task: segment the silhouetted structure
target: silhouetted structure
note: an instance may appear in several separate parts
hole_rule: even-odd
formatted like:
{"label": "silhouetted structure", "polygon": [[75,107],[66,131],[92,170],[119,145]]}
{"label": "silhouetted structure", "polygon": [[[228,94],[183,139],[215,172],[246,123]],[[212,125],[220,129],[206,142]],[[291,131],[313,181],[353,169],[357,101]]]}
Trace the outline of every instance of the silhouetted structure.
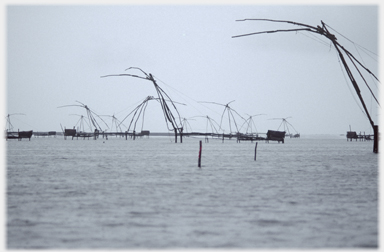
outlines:
{"label": "silhouetted structure", "polygon": [[76,135],[76,129],[65,129],[64,134],[64,140],[65,138],[65,141],[68,136],[72,137],[72,141],[73,139]]}
{"label": "silhouetted structure", "polygon": [[[239,133],[239,129],[236,122],[233,112],[235,112],[241,119],[245,120],[241,115],[229,106],[230,103],[234,102],[234,100],[226,104],[222,104],[214,102],[199,102],[202,103],[208,103],[224,106],[224,109],[222,114],[220,123],[219,128],[223,130],[224,133],[224,129],[222,127],[223,119],[225,112],[227,112],[229,123],[229,133],[235,133],[235,134]],[[232,131],[232,127],[231,118],[232,118],[234,125],[236,129],[236,133]]]}
{"label": "silhouetted structure", "polygon": [[348,138],[346,139],[352,141],[352,139],[356,139],[356,141],[358,137],[356,132],[354,131],[348,131],[346,137]]}
{"label": "silhouetted structure", "polygon": [[148,136],[149,138],[150,132],[151,131],[146,130],[142,130],[140,134],[142,136]]}
{"label": "silhouetted structure", "polygon": [[364,141],[368,141],[372,140],[373,135],[369,135],[361,134],[361,131],[358,135],[355,131],[348,131],[346,136],[347,140],[348,141],[352,141],[353,139],[357,141],[357,140]]}
{"label": "silhouetted structure", "polygon": [[6,134],[7,132],[6,137],[6,139],[18,139],[19,141],[23,139],[21,138],[28,138],[30,140],[31,136],[32,137],[33,132],[32,130],[30,131],[25,131],[11,132],[7,131]]}
{"label": "silhouetted structure", "polygon": [[[284,135],[287,136],[289,136],[291,138],[300,138],[300,135],[293,126],[293,125],[289,123],[286,119],[290,118],[292,117],[288,117],[284,118],[273,118],[270,120],[282,120],[282,122],[278,128],[276,129],[279,130],[281,126],[283,126],[283,130],[286,132],[288,132],[289,133]],[[289,127],[290,126],[295,130],[296,134],[294,135],[290,132]]]}
{"label": "silhouetted structure", "polygon": [[283,131],[278,131],[268,130],[266,140],[265,138],[266,142],[273,141],[278,141],[279,144],[281,142],[284,143],[285,133],[287,132]]}
{"label": "silhouetted structure", "polygon": [[379,81],[377,77],[367,68],[359,61],[347,50],[339,44],[335,35],[330,33],[328,29],[329,26],[322,21],[321,22],[322,26],[318,26],[316,27],[300,23],[289,21],[282,20],[262,19],[245,19],[236,21],[244,21],[248,20],[259,21],[265,21],[274,22],[287,23],[303,27],[305,28],[295,29],[274,30],[257,32],[234,36],[232,38],[261,34],[269,33],[286,32],[291,32],[306,31],[315,33],[324,36],[330,40],[334,46],[338,53],[340,59],[361,103],[372,127],[374,132],[374,139],[373,152],[378,153],[379,146],[378,144],[379,138],[378,125],[375,125],[369,113],[361,94],[360,89],[346,61],[346,58],[349,59],[352,64],[369,90],[372,96],[379,106],[378,101],[362,74],[358,66],[367,72],[378,81]]}
{"label": "silhouetted structure", "polygon": [[11,139],[18,139],[19,141],[23,138],[28,138],[30,141],[30,139],[32,136],[33,132],[32,130],[28,131],[20,131],[18,130],[17,132],[13,131],[13,126],[11,122],[10,117],[12,115],[26,115],[21,113],[16,113],[14,114],[9,114],[5,117],[7,118],[6,125],[7,123],[6,127],[5,136],[6,140]]}
{"label": "silhouetted structure", "polygon": [[[134,77],[151,81],[153,84],[158,95],[156,99],[160,102],[164,116],[169,131],[173,130],[175,135],[175,143],[177,143],[177,136],[179,131],[180,137],[180,141],[182,144],[183,129],[181,120],[178,124],[171,110],[172,107],[178,115],[179,120],[181,118],[179,113],[174,103],[170,97],[163,91],[156,81],[151,73],[148,74],[141,69],[137,67],[130,67],[125,70],[135,69],[139,70],[145,77],[129,74],[119,74],[102,76],[100,77],[121,76],[125,76]],[[135,109],[135,115],[138,111],[142,112],[144,108],[143,103]],[[155,99],[149,95],[144,102],[146,104],[147,100]],[[172,106],[170,107],[168,106],[166,97]],[[169,122],[172,126],[172,130],[168,125]],[[133,117],[131,122],[132,124]],[[135,123],[136,125],[137,119]]]}
{"label": "silhouetted structure", "polygon": [[[78,104],[72,105],[68,105],[57,107],[60,108],[72,106],[82,107],[85,108],[88,117],[89,123],[90,121],[89,125],[93,125],[97,132],[102,131],[103,131],[101,127],[96,119],[96,117],[100,119],[106,126],[108,129],[108,126],[102,118],[94,112],[86,105],[78,101],[75,102],[82,104],[80,105],[76,105]],[[83,116],[81,115],[80,121],[82,122],[83,120]],[[92,127],[90,127],[90,130],[93,131]],[[96,134],[96,131],[95,132]]]}

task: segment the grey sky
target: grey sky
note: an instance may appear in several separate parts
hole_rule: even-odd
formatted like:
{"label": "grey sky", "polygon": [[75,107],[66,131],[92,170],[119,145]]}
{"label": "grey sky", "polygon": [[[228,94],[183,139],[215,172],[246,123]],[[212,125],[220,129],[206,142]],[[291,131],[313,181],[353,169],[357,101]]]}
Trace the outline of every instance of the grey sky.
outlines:
{"label": "grey sky", "polygon": [[[197,101],[224,103],[236,100],[229,105],[243,116],[259,114],[267,114],[253,118],[258,131],[276,130],[282,122],[271,118],[292,117],[287,120],[302,134],[345,134],[350,125],[356,131],[372,132],[369,122],[363,112],[351,84],[344,76],[336,51],[325,38],[304,32],[265,34],[239,38],[230,38],[235,35],[266,30],[297,28],[291,25],[254,21],[236,22],[239,18],[264,18],[294,21],[314,26],[321,25],[321,20],[334,29],[339,42],[378,76],[378,57],[363,50],[356,51],[357,44],[378,55],[378,6],[324,5],[320,6],[280,5],[117,5],[113,6],[75,5],[52,6],[46,5],[8,5],[6,9],[6,68],[6,113],[24,113],[10,118],[15,129],[41,131],[55,130],[60,131],[60,127],[73,128],[80,118],[70,114],[86,115],[85,110],[79,107],[56,108],[65,105],[74,105],[79,100],[100,115],[115,115],[120,121],[148,96],[157,96],[151,82],[130,77],[117,77],[99,78],[104,75],[126,73],[141,74],[137,71],[124,72],[127,67],[138,67],[156,77],[160,86],[176,101],[187,104],[178,108],[182,117],[209,116],[219,123],[224,107],[211,104],[202,104]],[[148,104],[143,129],[166,132],[167,128],[158,103],[153,101]],[[358,81],[374,122],[378,124],[379,111],[362,82]],[[206,119],[197,117],[189,121],[193,131],[206,131]],[[377,84],[368,78],[374,92],[378,94]],[[223,127],[228,131],[228,119],[224,117]],[[112,119],[105,117],[105,121],[110,125]],[[351,40],[354,44],[342,37],[339,33]],[[237,119],[238,127],[244,122]],[[123,124],[129,125],[128,118]]]}

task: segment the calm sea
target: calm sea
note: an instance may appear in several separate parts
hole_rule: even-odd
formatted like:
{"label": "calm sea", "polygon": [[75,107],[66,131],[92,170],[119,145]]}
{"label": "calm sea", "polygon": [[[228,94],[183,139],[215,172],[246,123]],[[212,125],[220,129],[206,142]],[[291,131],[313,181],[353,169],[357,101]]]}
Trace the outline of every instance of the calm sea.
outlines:
{"label": "calm sea", "polygon": [[[7,172],[6,201],[6,245],[8,249],[180,249],[184,248],[209,249],[221,249],[244,248],[250,249],[273,248],[295,249],[328,248],[378,248],[378,155],[372,152],[373,142],[347,142],[345,138],[335,137],[309,137],[298,139],[288,139],[283,143],[258,141],[257,160],[254,160],[255,142],[237,142],[233,140],[210,139],[208,144],[200,138],[185,138],[182,144],[174,142],[173,137],[152,137],[133,140],[113,137],[95,140],[65,140],[61,137],[53,138],[35,138],[19,141],[9,139],[6,143]],[[202,167],[197,166],[200,140],[202,140]]]}

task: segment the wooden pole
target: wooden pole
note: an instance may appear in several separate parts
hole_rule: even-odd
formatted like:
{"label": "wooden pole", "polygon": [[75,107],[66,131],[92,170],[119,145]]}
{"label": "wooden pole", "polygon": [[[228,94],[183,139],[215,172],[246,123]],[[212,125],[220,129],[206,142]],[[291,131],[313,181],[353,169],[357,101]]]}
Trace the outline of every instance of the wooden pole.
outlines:
{"label": "wooden pole", "polygon": [[255,147],[254,159],[256,162],[257,148],[258,143],[257,141]]}
{"label": "wooden pole", "polygon": [[378,153],[379,138],[378,125],[374,125],[374,123],[369,113],[362,96],[360,90],[354,77],[342,53],[344,52],[351,62],[367,86],[373,96],[377,102],[379,104],[371,89],[368,85],[360,71],[355,63],[356,62],[375,78],[378,81],[377,77],[373,74],[365,67],[349,52],[342,46],[338,43],[335,35],[330,33],[327,28],[326,24],[321,20],[322,27],[318,26],[316,27],[290,21],[279,20],[263,19],[245,19],[243,20],[239,20],[237,21],[254,20],[259,20],[277,22],[283,22],[301,26],[303,26],[306,28],[296,29],[276,30],[251,33],[242,35],[234,36],[232,37],[238,37],[259,34],[281,32],[285,32],[306,30],[307,31],[317,33],[324,36],[329,39],[333,44],[338,53],[343,65],[346,72],[352,84],[368,118],[373,129],[374,133],[374,141],[373,152]]}
{"label": "wooden pole", "polygon": [[201,139],[199,143],[200,145],[199,152],[198,163],[198,167],[201,168],[201,159],[202,147],[202,143]]}
{"label": "wooden pole", "polygon": [[378,153],[379,151],[379,128],[378,130],[379,126],[378,125],[374,125],[374,142],[373,151],[374,153]]}
{"label": "wooden pole", "polygon": [[[337,45],[336,39],[334,39],[330,41],[332,41],[335,47],[339,54],[339,56],[342,62],[350,80],[351,81],[359,99],[369,120],[374,131],[374,142],[373,151],[374,153],[378,153],[378,140],[379,142],[378,136],[378,132],[375,135],[375,131],[378,131],[378,129],[371,118],[365,103],[361,95],[360,90],[344,58],[338,46]],[[325,28],[324,24],[323,25]]]}

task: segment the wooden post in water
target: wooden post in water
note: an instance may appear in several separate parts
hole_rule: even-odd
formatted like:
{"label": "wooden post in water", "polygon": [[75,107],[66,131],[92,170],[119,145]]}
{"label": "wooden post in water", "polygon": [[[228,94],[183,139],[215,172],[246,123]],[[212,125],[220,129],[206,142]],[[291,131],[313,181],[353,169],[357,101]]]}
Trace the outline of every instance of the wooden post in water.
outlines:
{"label": "wooden post in water", "polygon": [[178,129],[174,128],[175,138],[175,143],[177,143],[177,130]]}
{"label": "wooden post in water", "polygon": [[199,143],[200,145],[199,152],[198,163],[198,167],[201,168],[201,159],[202,147],[202,143],[201,139]]}
{"label": "wooden post in water", "polygon": [[373,151],[374,153],[378,153],[379,151],[379,143],[378,145],[379,139],[379,128],[378,130],[379,126],[378,125],[374,125],[373,127],[374,131],[374,142]]}
{"label": "wooden post in water", "polygon": [[256,142],[255,149],[254,160],[256,161],[257,150],[257,146],[258,142]]}

